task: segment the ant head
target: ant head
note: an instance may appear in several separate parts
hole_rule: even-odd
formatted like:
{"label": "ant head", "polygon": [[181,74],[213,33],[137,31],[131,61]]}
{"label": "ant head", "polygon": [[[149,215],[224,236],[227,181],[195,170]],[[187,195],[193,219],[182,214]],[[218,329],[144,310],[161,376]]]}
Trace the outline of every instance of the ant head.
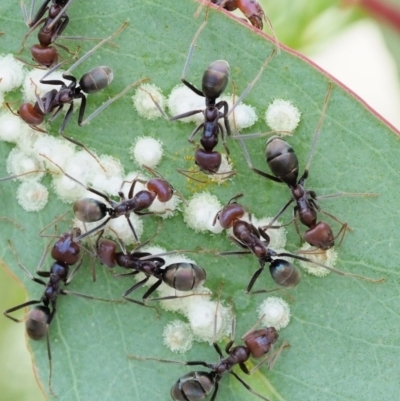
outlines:
{"label": "ant head", "polygon": [[49,308],[45,306],[39,305],[32,309],[29,313],[26,322],[25,321],[26,327],[26,331],[29,337],[34,340],[40,340],[47,334],[48,326],[47,327],[49,316],[50,316],[50,312]]}
{"label": "ant head", "polygon": [[228,203],[218,214],[218,219],[220,223],[220,224],[224,229],[228,229],[232,227],[234,223],[234,222],[243,217],[245,213],[245,209],[240,204],[236,203]]}
{"label": "ant head", "polygon": [[46,47],[36,44],[31,47],[31,53],[33,60],[39,64],[40,66],[44,66],[48,68],[55,66],[58,62],[58,52],[56,48],[51,46]]}
{"label": "ant head", "polygon": [[80,247],[78,243],[73,240],[75,233],[70,231],[61,235],[57,241],[54,245],[51,252],[51,257],[56,260],[64,262],[68,265],[72,265],[78,262],[80,254]]}
{"label": "ant head", "polygon": [[203,149],[197,149],[195,152],[195,162],[199,167],[201,171],[207,174],[213,174],[217,172],[221,164],[222,160],[221,154],[215,151],[208,152]]}
{"label": "ant head", "polygon": [[204,96],[211,102],[209,103],[214,103],[216,98],[220,96],[225,89],[228,83],[230,70],[229,64],[224,60],[217,60],[210,64],[204,73],[202,81],[202,89]]}
{"label": "ant head", "polygon": [[40,124],[42,123],[44,119],[44,115],[39,108],[34,105],[30,103],[23,103],[19,108],[18,113],[20,116],[27,124],[35,126]]}
{"label": "ant head", "polygon": [[174,190],[172,186],[165,180],[161,178],[153,178],[148,181],[146,186],[148,190],[157,194],[157,197],[160,202],[168,202],[172,197],[174,193]]}
{"label": "ant head", "polygon": [[107,239],[103,238],[99,238],[96,243],[96,252],[102,264],[112,269],[115,265],[115,256],[117,245],[114,241]]}
{"label": "ant head", "polygon": [[261,329],[254,330],[247,334],[243,339],[251,354],[255,358],[259,358],[266,354],[270,350],[272,346],[277,340],[279,336],[277,330],[273,327],[269,327]]}
{"label": "ant head", "polygon": [[321,221],[313,228],[308,230],[304,233],[304,237],[305,241],[319,249],[326,250],[334,246],[334,241],[335,237],[331,228],[326,222]]}

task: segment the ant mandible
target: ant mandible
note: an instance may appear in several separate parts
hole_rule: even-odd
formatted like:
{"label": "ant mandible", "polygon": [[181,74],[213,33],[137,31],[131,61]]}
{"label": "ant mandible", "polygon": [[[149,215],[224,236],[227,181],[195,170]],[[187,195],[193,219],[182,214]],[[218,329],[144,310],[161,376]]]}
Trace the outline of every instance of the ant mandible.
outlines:
{"label": "ant mandible", "polygon": [[[31,47],[31,53],[33,60],[41,66],[48,68],[55,66],[58,62],[58,52],[56,48],[51,46],[64,30],[67,26],[69,22],[69,18],[66,12],[67,8],[72,4],[73,0],[51,0],[51,4],[49,7],[50,0],[44,0],[33,19],[31,19],[31,15],[28,17],[25,5],[21,3],[24,19],[30,29],[23,39],[21,51],[24,47],[26,40],[30,35],[39,25],[43,23],[43,25],[40,29],[38,35],[39,44],[36,44]],[[31,9],[32,10],[36,1],[32,0]],[[48,14],[47,18],[42,18],[47,10]],[[56,45],[68,51],[68,49],[61,45]]]}
{"label": "ant mandible", "polygon": [[239,251],[230,251],[217,253],[220,255],[236,255],[252,253],[259,259],[260,268],[253,275],[246,289],[247,294],[263,293],[279,290],[260,290],[251,292],[252,288],[259,276],[263,271],[266,263],[269,264],[270,273],[274,281],[279,285],[286,288],[290,288],[296,286],[300,280],[301,276],[297,268],[292,263],[277,257],[288,257],[308,262],[322,267],[340,275],[358,278],[372,282],[379,282],[384,279],[374,279],[342,271],[311,260],[311,259],[295,254],[284,252],[276,252],[269,248],[270,238],[264,229],[260,227],[257,228],[252,224],[241,219],[246,213],[244,207],[237,203],[236,199],[244,195],[239,194],[229,200],[226,206],[215,216],[214,223],[215,225],[217,218],[224,229],[233,228],[233,235],[228,235],[232,242],[245,250]]}
{"label": "ant mandible", "polygon": [[[182,262],[169,264],[165,267],[165,260],[160,256],[189,252],[187,251],[172,251],[154,255],[150,253],[137,251],[148,243],[151,239],[140,245],[135,247],[131,252],[127,253],[121,241],[119,241],[122,252],[116,252],[117,244],[113,241],[108,239],[102,238],[103,231],[101,231],[96,242],[96,251],[101,263],[112,269],[116,264],[121,267],[131,271],[127,273],[114,275],[117,277],[123,277],[135,275],[139,273],[144,273],[146,277],[125,291],[121,296],[126,300],[146,307],[146,301],[163,300],[181,298],[185,296],[179,295],[156,298],[148,298],[163,283],[176,290],[181,291],[190,291],[202,285],[206,279],[206,271],[201,267],[192,263]],[[140,301],[127,297],[134,291],[145,285],[151,277],[155,277],[157,280],[146,292]]]}
{"label": "ant mandible", "polygon": [[[139,360],[152,360],[167,363],[171,363],[189,366],[203,366],[210,370],[210,372],[200,371],[193,371],[179,378],[171,389],[170,393],[173,400],[178,401],[199,401],[204,399],[212,392],[210,401],[214,401],[217,397],[219,386],[219,382],[226,373],[233,375],[246,389],[262,400],[268,401],[270,400],[254,390],[237,374],[232,369],[238,364],[242,372],[248,375],[252,374],[266,363],[271,370],[276,362],[282,350],[290,345],[285,341],[276,352],[272,353],[272,349],[278,338],[278,333],[274,327],[268,327],[256,330],[254,328],[258,322],[241,338],[246,345],[233,346],[235,337],[235,328],[236,324],[234,315],[232,313],[232,323],[231,338],[225,348],[226,357],[225,358],[220,347],[214,339],[213,346],[221,359],[216,363],[208,363],[204,361],[191,361],[185,362],[148,357],[142,357],[135,355],[128,355],[128,358]],[[253,369],[249,370],[245,364],[251,357],[258,359],[265,356]]]}
{"label": "ant mandible", "polygon": [[[257,169],[253,166],[248,152],[242,140],[246,136],[237,136],[242,146],[247,163],[251,170],[260,175],[276,182],[283,182],[287,184],[293,196],[276,215],[265,229],[274,223],[289,206],[293,201],[295,203],[293,220],[298,234],[302,239],[297,222],[297,216],[300,222],[308,228],[303,235],[304,240],[312,246],[318,249],[326,250],[334,246],[337,238],[341,236],[339,243],[341,243],[346,231],[350,229],[347,224],[340,221],[333,215],[322,210],[318,205],[317,200],[342,196],[375,196],[374,194],[346,193],[340,193],[322,196],[317,197],[314,191],[305,189],[305,182],[308,177],[310,165],[323,122],[332,88],[331,82],[324,101],[322,113],[315,132],[312,144],[312,148],[304,172],[298,180],[299,167],[298,160],[295,152],[291,146],[285,141],[279,137],[273,136],[267,141],[265,154],[267,163],[269,167],[274,175],[269,174]],[[341,228],[335,237],[332,229],[329,224],[323,221],[317,222],[317,212],[322,212],[334,220],[341,224]]]}
{"label": "ant mandible", "polygon": [[[36,269],[36,273],[39,277],[48,278],[47,283],[40,278],[33,276],[25,266],[20,262],[13,245],[10,240],[8,242],[19,266],[30,279],[36,283],[45,286],[44,292],[41,298],[37,300],[31,300],[10,308],[3,312],[5,316],[15,322],[20,323],[22,320],[17,319],[9,314],[31,305],[36,305],[28,314],[25,322],[27,335],[33,340],[37,341],[46,337],[49,366],[49,387],[52,394],[54,394],[51,383],[52,375],[52,362],[49,335],[49,327],[56,314],[57,308],[57,299],[59,295],[74,295],[85,298],[110,302],[110,300],[95,297],[61,288],[62,283],[66,286],[71,282],[74,276],[80,267],[83,259],[80,255],[80,245],[77,239],[80,234],[80,230],[76,228],[62,234],[51,249],[51,256],[54,261],[49,271],[40,271],[44,259],[50,248],[51,242],[47,246]],[[69,274],[69,267],[78,263],[72,272]]]}
{"label": "ant mandible", "polygon": [[[205,109],[192,110],[169,118],[157,102],[153,99],[154,102],[164,117],[170,121],[182,119],[200,113],[204,114],[204,122],[200,123],[193,131],[187,140],[193,144],[194,138],[198,132],[202,132],[200,140],[201,148],[196,149],[195,154],[195,162],[198,166],[201,172],[208,174],[217,174],[222,162],[222,155],[213,149],[218,145],[219,135],[221,135],[223,145],[228,156],[229,150],[226,144],[226,135],[231,136],[231,130],[228,118],[233,111],[241,102],[260,78],[262,73],[275,54],[275,48],[263,64],[255,78],[253,80],[242,93],[230,110],[227,101],[217,101],[227,86],[229,79],[230,67],[227,61],[223,60],[217,60],[211,63],[203,74],[201,90],[186,80],[186,76],[189,65],[196,43],[197,39],[207,23],[208,15],[208,7],[207,9],[205,19],[196,33],[190,45],[187,57],[181,77],[182,83],[195,93],[200,96],[205,98]],[[235,174],[232,170],[230,173],[221,173],[227,178]],[[186,173],[190,173],[190,171],[179,169],[177,170],[190,178]],[[223,128],[219,121],[223,117],[226,134]]]}
{"label": "ant mandible", "polygon": [[70,75],[71,71],[79,65],[90,56],[99,47],[116,36],[128,25],[126,21],[117,31],[107,38],[101,41],[71,66],[66,72],[62,74],[63,78],[71,82],[68,86],[62,80],[46,80],[45,78],[60,67],[62,63],[58,64],[52,68],[41,78],[40,82],[44,84],[55,85],[62,85],[59,90],[53,89],[40,98],[37,94],[35,104],[29,103],[24,103],[19,107],[18,114],[31,128],[41,131],[37,126],[42,123],[47,115],[53,113],[49,120],[51,122],[58,116],[65,105],[69,103],[69,107],[59,129],[59,134],[74,144],[83,148],[94,157],[95,157],[83,144],[63,134],[64,129],[72,116],[74,100],[81,99],[81,104],[79,109],[78,122],[79,126],[84,126],[103,110],[116,100],[123,96],[131,88],[141,83],[148,81],[148,78],[137,81],[129,85],[121,92],[104,103],[84,120],[84,115],[86,107],[86,94],[90,94],[95,93],[107,87],[111,82],[113,78],[112,70],[108,66],[97,67],[84,74],[78,82],[74,76]]}

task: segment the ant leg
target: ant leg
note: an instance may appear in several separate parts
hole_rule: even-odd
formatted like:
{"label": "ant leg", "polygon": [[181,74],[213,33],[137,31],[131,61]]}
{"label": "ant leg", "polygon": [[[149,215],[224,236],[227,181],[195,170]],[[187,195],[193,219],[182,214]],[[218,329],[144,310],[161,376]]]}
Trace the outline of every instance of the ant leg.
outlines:
{"label": "ant leg", "polygon": [[[113,34],[106,38],[101,41],[84,55],[73,64],[65,73],[67,75],[84,61],[88,58],[101,46],[106,42],[110,41],[112,39],[116,36],[123,30],[127,27],[128,23],[129,22],[124,22]],[[53,67],[53,70],[57,68]],[[56,67],[58,68],[60,64]]]}
{"label": "ant leg", "polygon": [[284,212],[290,205],[294,200],[295,199],[291,198],[272,219],[268,224],[267,226],[263,226],[262,228],[263,230],[267,230],[268,228],[277,227],[282,227],[291,224],[291,222],[285,225],[279,226],[272,226],[272,225]]}
{"label": "ant leg", "polygon": [[109,99],[84,120],[82,122],[83,116],[83,111],[81,114],[81,109],[78,119],[78,123],[81,127],[85,125],[89,122],[102,111],[112,103],[123,96],[127,92],[132,88],[145,82],[149,82],[150,78],[145,78],[134,82],[130,84],[123,90],[120,93]]}
{"label": "ant leg", "polygon": [[253,275],[246,289],[245,293],[247,294],[251,294],[251,290],[259,276],[263,271],[264,270],[264,266],[261,266]]}
{"label": "ant leg", "polygon": [[170,363],[182,365],[187,366],[204,366],[204,367],[212,369],[212,368],[211,364],[207,364],[206,362],[202,361],[189,361],[185,362],[172,360],[163,359],[151,357],[144,357],[136,355],[130,354],[126,356],[128,359],[143,360],[151,360],[166,363]]}
{"label": "ant leg", "polygon": [[344,197],[348,196],[353,197],[351,196],[358,197],[356,196],[365,197],[377,197],[380,195],[373,193],[353,193],[343,192],[339,192],[337,193],[327,195],[317,196],[312,197],[315,198],[313,199],[320,200],[329,199],[337,197]]}
{"label": "ant leg", "polygon": [[[100,225],[82,234],[75,238],[76,243],[77,242],[79,242],[83,239],[92,234],[106,225],[111,219],[111,217],[108,217],[107,219],[103,221]],[[95,193],[97,192],[91,191]]]}
{"label": "ant leg", "polygon": [[123,301],[121,300],[113,300],[96,297],[89,295],[68,290],[62,289],[64,290],[61,290],[60,294],[65,295],[72,295],[87,299],[93,300],[97,300],[106,302],[115,303],[123,303]]}
{"label": "ant leg", "polygon": [[9,314],[13,312],[31,305],[38,304],[39,304],[43,301],[39,300],[31,300],[19,305],[18,305],[6,310],[3,312],[4,316],[8,317],[8,318],[17,323],[20,323],[24,321],[24,319],[20,320],[21,319],[17,319],[9,315]]}
{"label": "ant leg", "polygon": [[271,400],[263,396],[254,390],[241,378],[235,373],[232,371],[228,372],[233,375],[246,389],[261,399],[266,401],[270,401]]}
{"label": "ant leg", "polygon": [[18,223],[12,219],[8,217],[4,216],[0,216],[0,220],[4,220],[12,224],[17,228],[21,230],[25,230],[23,229],[25,228]]}
{"label": "ant leg", "polygon": [[354,274],[330,267],[328,266],[315,261],[312,261],[311,259],[294,254],[283,252],[284,253],[279,253],[275,256],[286,256],[290,257],[317,265],[342,276],[358,278],[369,282],[378,283],[383,282],[386,278],[374,279],[364,276]]}
{"label": "ant leg", "polygon": [[[20,261],[13,245],[11,241],[12,240],[8,240],[8,243],[15,258],[19,266],[31,280],[39,284],[46,286],[46,283],[42,280],[33,276],[29,271]],[[43,257],[42,255],[42,259],[41,260],[43,265],[43,263],[44,255]],[[46,251],[48,251],[48,248],[46,248]]]}
{"label": "ant leg", "polygon": [[253,165],[249,154],[247,148],[244,143],[242,139],[238,139],[243,151],[248,167],[253,171],[258,174],[266,178],[276,182],[282,183],[282,181],[278,178],[270,174],[264,172],[255,168]]}
{"label": "ant leg", "polygon": [[290,344],[286,341],[284,341],[280,347],[274,352],[272,352],[272,347],[270,352],[256,365],[250,370],[247,374],[251,375],[252,374],[259,369],[265,364],[267,364],[268,369],[271,370],[279,358],[281,353],[284,348],[290,347]]}
{"label": "ant leg", "polygon": [[[192,110],[175,116],[171,117],[167,120],[172,121],[173,121],[181,119],[187,117],[197,114],[201,113],[205,113],[204,112],[203,108],[198,110]],[[200,128],[200,124],[191,135],[192,136],[194,136],[195,132],[196,132],[205,124],[203,122],[201,127]]]}
{"label": "ant leg", "polygon": [[207,6],[205,17],[203,22],[198,29],[190,45],[187,57],[184,66],[181,76],[181,81],[196,93],[200,96],[204,96],[205,95],[196,88],[185,80],[186,74],[189,66],[190,60],[193,54],[196,43],[199,36],[202,31],[205,27],[207,23],[209,10],[209,6]]}
{"label": "ant leg", "polygon": [[307,179],[309,170],[313,156],[315,151],[316,145],[326,113],[328,103],[333,86],[332,82],[329,82],[329,85],[327,93],[325,97],[323,105],[322,112],[315,131],[311,149],[307,163],[304,171],[302,176],[300,177],[299,182],[300,185],[304,186],[305,180]]}
{"label": "ant leg", "polygon": [[67,285],[71,282],[77,271],[78,271],[82,264],[83,260],[83,258],[81,258],[77,265],[74,269],[70,274],[67,279],[65,283],[65,285]]}
{"label": "ant leg", "polygon": [[229,116],[234,110],[242,101],[247,95],[259,79],[261,76],[264,70],[275,55],[276,51],[275,48],[271,53],[269,57],[264,62],[256,76],[242,93],[236,101],[236,102],[232,107],[226,117],[230,117]]}
{"label": "ant leg", "polygon": [[[150,276],[147,276],[146,278],[139,282],[134,285],[124,292],[122,295],[123,298],[128,301],[146,307],[154,308],[156,310],[158,317],[160,314],[156,307],[147,305],[143,302],[130,298],[128,298],[128,295],[137,289],[141,287],[149,280]],[[154,291],[162,282],[160,278],[146,293],[145,295],[149,295],[149,291],[152,290],[150,293]],[[154,289],[152,288],[156,285],[157,285]]]}

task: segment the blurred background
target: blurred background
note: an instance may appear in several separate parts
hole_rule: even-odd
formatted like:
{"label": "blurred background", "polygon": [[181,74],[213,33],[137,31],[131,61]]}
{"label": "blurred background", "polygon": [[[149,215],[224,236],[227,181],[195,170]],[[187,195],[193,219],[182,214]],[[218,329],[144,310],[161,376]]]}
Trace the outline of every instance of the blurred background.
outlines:
{"label": "blurred background", "polygon": [[[272,23],[280,42],[304,54],[340,81],[358,95],[371,107],[395,127],[400,130],[400,86],[399,82],[400,60],[400,0],[348,0],[336,1],[320,0],[316,1],[302,0],[259,0]],[[5,318],[0,318],[0,392],[2,400],[41,401],[45,399],[35,380],[29,352],[27,350],[23,325],[18,325]],[[14,280],[11,286],[5,268],[0,268],[0,311],[26,301],[26,295],[22,287]],[[73,26],[74,7],[78,8],[78,1],[69,12]],[[242,18],[242,14],[238,9],[235,14]],[[7,33],[7,26],[2,26],[1,30]],[[269,33],[268,27],[264,27],[264,31]],[[22,14],[16,17],[23,20]],[[35,6],[39,7],[40,0]]]}

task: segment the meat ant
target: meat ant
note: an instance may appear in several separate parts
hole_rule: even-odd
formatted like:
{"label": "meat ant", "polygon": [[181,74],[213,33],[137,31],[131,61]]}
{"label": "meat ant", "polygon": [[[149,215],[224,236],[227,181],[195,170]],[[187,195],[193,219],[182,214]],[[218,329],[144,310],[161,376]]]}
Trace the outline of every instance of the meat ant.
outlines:
{"label": "meat ant", "polygon": [[[245,136],[240,135],[235,137],[240,141],[249,168],[256,173],[272,181],[286,183],[291,191],[292,197],[276,215],[265,229],[274,223],[289,206],[293,202],[297,203],[294,208],[293,219],[297,233],[308,243],[318,249],[326,250],[334,246],[337,238],[341,236],[339,243],[341,243],[346,231],[350,229],[347,224],[340,221],[333,215],[322,210],[317,203],[317,199],[324,199],[342,196],[376,196],[375,194],[363,193],[340,193],[322,196],[317,196],[314,191],[305,189],[305,182],[308,177],[310,165],[323,122],[332,88],[331,82],[324,101],[322,113],[316,128],[308,161],[301,177],[298,180],[299,167],[298,160],[295,152],[291,146],[284,140],[276,136],[271,137],[267,142],[265,154],[267,163],[273,174],[269,174],[255,168],[252,164],[249,153],[242,140]],[[329,224],[323,221],[317,222],[317,212],[321,212],[328,216],[340,224],[341,228],[335,237],[332,229]],[[299,218],[300,222],[309,229],[301,236],[297,222],[297,218]]]}
{"label": "meat ant", "polygon": [[[132,182],[123,180],[118,194],[120,198],[120,202],[114,201],[107,195],[91,187],[85,185],[65,172],[60,166],[44,155],[40,154],[58,167],[63,174],[87,190],[99,196],[108,202],[110,206],[96,199],[90,198],[84,198],[74,202],[73,209],[76,218],[85,223],[90,223],[98,221],[104,218],[108,215],[108,217],[96,227],[80,235],[77,239],[79,241],[104,227],[110,220],[121,216],[125,216],[135,238],[136,242],[140,242],[129,218],[131,213],[141,216],[153,214],[157,214],[156,212],[144,211],[142,210],[149,208],[156,198],[161,202],[168,202],[175,193],[185,201],[182,195],[157,172],[149,167],[143,166],[156,177],[146,181],[136,177]],[[134,189],[137,182],[145,184],[147,189],[139,191],[134,195]],[[131,183],[127,199],[124,194],[122,188],[125,183]]]}
{"label": "meat ant", "polygon": [[[189,361],[185,362],[133,355],[128,355],[128,358],[139,360],[151,360],[188,366],[203,366],[210,370],[210,372],[200,371],[193,371],[185,375],[178,379],[171,389],[170,393],[173,400],[178,401],[199,401],[205,398],[212,392],[210,401],[214,401],[217,397],[219,386],[219,382],[226,373],[233,375],[247,390],[262,400],[268,401],[270,400],[254,390],[237,374],[232,369],[238,364],[242,372],[248,375],[252,374],[266,364],[270,370],[276,362],[282,350],[290,345],[285,340],[276,352],[272,352],[273,346],[278,339],[278,333],[274,327],[268,327],[256,330],[254,329],[259,323],[259,321],[246,333],[241,337],[245,345],[234,346],[236,320],[232,312],[232,323],[231,338],[225,348],[226,357],[225,358],[220,347],[215,340],[216,322],[214,325],[214,340],[213,345],[220,358],[217,363],[208,363],[204,361]],[[264,357],[253,369],[249,370],[245,364],[251,357],[258,358]]]}
{"label": "meat ant", "polygon": [[[142,272],[146,277],[125,291],[121,296],[126,300],[146,307],[146,301],[174,299],[185,297],[181,295],[170,296],[158,298],[148,298],[163,283],[176,290],[181,291],[191,291],[204,283],[206,278],[206,271],[201,267],[192,263],[182,262],[169,264],[165,267],[166,261],[160,256],[165,256],[173,254],[188,252],[189,251],[173,251],[152,255],[151,253],[137,251],[152,240],[151,239],[135,247],[131,252],[127,253],[122,242],[119,241],[120,247],[122,251],[116,252],[117,244],[113,241],[108,239],[102,238],[103,230],[100,232],[96,242],[96,251],[101,263],[112,269],[116,265],[131,271],[127,273],[114,275],[114,277],[123,277],[135,275]],[[140,301],[127,297],[133,292],[146,284],[151,277],[158,279],[146,292]]]}
{"label": "meat ant", "polygon": [[284,252],[277,252],[269,248],[270,238],[264,229],[260,227],[256,228],[252,223],[247,222],[242,219],[246,213],[244,207],[235,201],[244,194],[238,194],[229,200],[226,206],[216,214],[214,221],[214,225],[218,221],[224,229],[233,229],[233,235],[229,235],[230,240],[243,249],[242,251],[229,251],[217,253],[220,255],[239,255],[252,253],[259,259],[260,268],[253,275],[246,289],[247,294],[263,293],[279,290],[260,290],[251,292],[252,288],[259,276],[264,270],[265,264],[269,264],[270,273],[273,280],[279,285],[286,288],[290,288],[296,286],[300,280],[300,273],[294,265],[286,260],[277,257],[288,257],[308,262],[322,267],[340,275],[362,279],[371,282],[380,282],[384,279],[374,279],[342,271],[311,260],[311,259],[295,254]]}
{"label": "meat ant", "polygon": [[[181,76],[181,82],[197,95],[205,98],[205,109],[192,110],[169,118],[164,111],[151,95],[154,103],[165,118],[170,121],[178,120],[201,113],[204,115],[204,122],[200,123],[193,131],[187,140],[192,143],[197,133],[201,131],[200,143],[202,147],[195,150],[195,162],[201,172],[208,174],[223,174],[224,179],[231,177],[235,172],[218,172],[222,161],[222,155],[213,149],[218,145],[219,135],[221,135],[223,145],[228,156],[229,156],[229,150],[226,144],[226,135],[231,136],[231,130],[228,117],[241,102],[260,78],[264,70],[275,54],[275,48],[263,64],[256,76],[239,97],[230,110],[227,101],[217,101],[226,88],[229,80],[230,67],[227,61],[223,60],[216,60],[209,65],[203,75],[202,80],[202,88],[201,90],[186,80],[186,76],[189,65],[196,43],[197,39],[207,23],[208,13],[208,7],[206,17],[196,33],[190,45],[186,61]],[[188,174],[194,172],[178,169],[179,172],[190,178]],[[219,120],[224,119],[225,132]]]}
{"label": "meat ant", "polygon": [[[52,85],[61,85],[60,90],[53,89],[40,98],[36,93],[36,100],[35,104],[29,103],[24,103],[20,106],[17,114],[32,128],[42,132],[46,132],[38,127],[44,120],[46,116],[51,115],[49,122],[53,121],[60,113],[65,105],[69,103],[69,107],[62,122],[58,132],[66,139],[78,146],[82,147],[97,160],[93,154],[81,143],[63,134],[65,128],[72,116],[74,101],[81,98],[81,103],[79,107],[78,126],[84,126],[103,110],[116,100],[123,96],[131,88],[149,80],[148,78],[137,81],[129,85],[122,91],[118,94],[104,103],[90,115],[83,120],[86,107],[86,94],[90,94],[95,93],[107,87],[111,82],[113,78],[113,72],[109,67],[103,66],[94,68],[82,76],[78,82],[74,76],[70,75],[71,71],[79,65],[90,56],[99,47],[119,34],[127,25],[126,21],[119,29],[107,38],[101,41],[78,60],[61,76],[65,79],[71,82],[67,86],[64,81],[58,80],[51,80],[44,79],[60,67],[62,63],[57,64],[53,67],[40,79],[40,83]],[[10,110],[15,114],[10,107],[7,103]]]}
{"label": "meat ant", "polygon": [[[62,283],[65,286],[69,285],[81,265],[83,259],[80,255],[80,248],[81,246],[77,240],[80,234],[80,230],[75,228],[60,235],[58,239],[53,246],[51,252],[51,256],[54,261],[50,268],[50,271],[44,271],[40,270],[51,245],[51,241],[47,246],[36,269],[37,278],[20,262],[12,242],[9,239],[8,243],[15,257],[19,266],[30,279],[36,283],[45,286],[44,292],[40,299],[28,301],[13,307],[3,312],[5,316],[15,322],[19,323],[23,321],[12,316],[10,314],[31,305],[37,305],[30,310],[25,321],[26,331],[27,335],[33,340],[37,341],[46,337],[49,366],[49,387],[52,394],[54,394],[51,383],[52,375],[52,361],[49,336],[49,327],[55,316],[57,311],[57,299],[59,295],[73,295],[89,299],[110,302],[120,302],[95,297],[88,295],[68,290],[61,287]],[[69,273],[70,266],[76,265],[73,271]],[[42,277],[48,279],[47,283],[38,277]]]}
{"label": "meat ant", "polygon": [[[31,50],[32,59],[40,65],[49,68],[55,66],[58,62],[58,52],[56,48],[51,46],[64,30],[67,26],[69,22],[69,18],[66,12],[68,7],[72,4],[73,0],[51,0],[51,5],[49,6],[50,0],[44,0],[34,17],[31,20],[31,15],[28,17],[25,5],[21,3],[24,19],[27,25],[30,29],[24,37],[20,52],[24,48],[26,40],[37,27],[43,23],[43,26],[39,29],[38,38],[39,44],[32,45]],[[32,0],[31,7],[31,14],[34,7],[35,0]],[[66,47],[58,44],[56,45],[68,51]],[[47,10],[49,15],[42,19]]]}

